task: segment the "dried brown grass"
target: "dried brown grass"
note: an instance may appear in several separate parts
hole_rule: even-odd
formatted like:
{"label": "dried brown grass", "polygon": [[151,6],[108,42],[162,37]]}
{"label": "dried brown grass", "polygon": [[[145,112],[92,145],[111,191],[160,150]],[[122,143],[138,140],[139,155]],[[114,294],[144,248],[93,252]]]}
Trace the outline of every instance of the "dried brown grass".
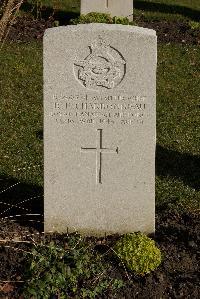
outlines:
{"label": "dried brown grass", "polygon": [[10,28],[13,23],[20,8],[24,0],[3,0],[2,6],[1,9],[0,29],[0,42],[2,41],[4,42],[9,32]]}

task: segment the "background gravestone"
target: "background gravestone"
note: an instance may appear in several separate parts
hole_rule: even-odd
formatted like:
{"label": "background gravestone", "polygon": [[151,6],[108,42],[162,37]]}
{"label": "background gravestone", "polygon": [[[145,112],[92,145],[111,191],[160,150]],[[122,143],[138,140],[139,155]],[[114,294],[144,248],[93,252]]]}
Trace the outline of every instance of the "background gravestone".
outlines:
{"label": "background gravestone", "polygon": [[121,0],[81,0],[81,14],[86,14],[90,12],[94,12],[107,13],[111,14],[111,16],[115,16],[128,17],[130,21],[131,20],[133,19],[133,0],[125,0],[127,1]]}
{"label": "background gravestone", "polygon": [[100,24],[81,25],[53,28],[46,31],[44,39],[44,156],[45,172],[44,176],[45,186],[45,231],[57,231],[61,232],[77,230],[81,233],[99,235],[106,233],[121,233],[139,231],[150,233],[154,232],[155,175],[156,89],[156,49],[157,45],[155,31],[147,29],[131,26]]}

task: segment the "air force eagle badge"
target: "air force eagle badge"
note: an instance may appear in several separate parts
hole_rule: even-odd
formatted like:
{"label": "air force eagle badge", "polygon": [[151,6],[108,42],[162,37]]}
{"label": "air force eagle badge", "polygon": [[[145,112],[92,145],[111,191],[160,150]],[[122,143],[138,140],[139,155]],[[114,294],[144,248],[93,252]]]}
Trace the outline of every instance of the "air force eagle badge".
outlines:
{"label": "air force eagle badge", "polygon": [[88,89],[93,90],[112,89],[116,87],[123,79],[125,75],[126,69],[126,64],[125,60],[119,51],[112,47],[107,43],[100,37],[92,43],[89,47],[90,53],[87,57],[82,60],[78,60],[74,61],[74,73],[76,78],[82,85]]}

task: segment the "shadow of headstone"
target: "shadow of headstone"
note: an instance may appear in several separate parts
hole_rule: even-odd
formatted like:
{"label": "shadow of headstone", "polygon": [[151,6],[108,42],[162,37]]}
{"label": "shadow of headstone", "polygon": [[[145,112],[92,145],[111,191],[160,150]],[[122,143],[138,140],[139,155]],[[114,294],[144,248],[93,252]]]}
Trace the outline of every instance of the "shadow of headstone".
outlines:
{"label": "shadow of headstone", "polygon": [[199,190],[200,188],[200,175],[199,177],[200,169],[200,156],[193,156],[189,154],[185,153],[185,154],[175,151],[167,149],[159,145],[157,145],[156,150],[156,175],[164,177],[169,176],[181,179],[184,183],[184,184],[189,186],[195,189],[195,190]]}
{"label": "shadow of headstone", "polygon": [[200,10],[196,10],[191,8],[179,5],[175,5],[163,3],[158,3],[146,1],[136,0],[134,2],[134,8],[139,9],[146,11],[157,12],[175,14],[179,14],[189,18],[193,20],[198,21],[200,20]]}
{"label": "shadow of headstone", "polygon": [[0,179],[0,219],[7,219],[29,227],[33,227],[38,230],[43,231],[43,188],[39,186],[25,183],[11,177],[1,176]]}
{"label": "shadow of headstone", "polygon": [[27,13],[31,13],[31,14],[34,18],[38,18],[48,20],[49,18],[53,18],[54,20],[59,21],[59,25],[68,25],[70,20],[76,18],[80,15],[80,8],[78,7],[75,9],[73,9],[73,7],[68,11],[58,8],[54,9],[53,7],[47,6],[44,5],[39,8],[37,8],[37,6],[27,2],[24,2],[21,7],[21,10]]}

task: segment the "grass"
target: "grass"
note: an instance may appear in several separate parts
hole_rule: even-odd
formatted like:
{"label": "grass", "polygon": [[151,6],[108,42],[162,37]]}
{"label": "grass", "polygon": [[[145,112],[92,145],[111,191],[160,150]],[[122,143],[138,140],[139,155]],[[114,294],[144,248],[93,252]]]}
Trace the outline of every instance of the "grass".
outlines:
{"label": "grass", "polygon": [[198,154],[198,132],[198,117],[197,104],[200,97],[199,94],[199,80],[200,76],[199,72],[200,64],[200,54],[198,46],[197,47],[189,46],[166,45],[159,47],[158,60],[158,82],[157,80],[158,92],[158,142],[164,146],[182,152],[187,152],[196,155]]}
{"label": "grass", "polygon": [[198,162],[198,157],[200,145],[200,141],[198,135],[198,124],[199,120],[198,113],[199,94],[200,90],[199,82],[200,76],[200,53],[199,48],[193,46],[163,45],[158,48],[158,65],[157,88],[157,142],[159,145],[157,153],[157,169],[156,190],[157,206],[165,205],[176,207],[183,209],[198,207],[199,203],[200,193],[194,190],[199,187]]}
{"label": "grass", "polygon": [[[65,11],[66,13],[71,12],[77,12],[77,14],[80,10],[80,0],[56,0],[58,1],[50,0],[28,0],[27,3],[33,7],[35,7],[39,9],[42,7],[45,8],[51,8],[56,10]],[[27,7],[26,4],[25,7]]]}
{"label": "grass", "polygon": [[25,44],[19,44],[8,44],[4,46],[0,53],[1,57],[0,67],[1,87],[1,107],[0,107],[2,132],[1,143],[1,174],[36,184],[43,185],[43,180],[42,176],[43,170],[43,143],[37,136],[43,127],[42,120],[43,116],[42,99],[42,49],[41,44],[37,43]]}
{"label": "grass", "polygon": [[[194,209],[198,207],[199,193],[195,190],[198,186],[197,157],[200,145],[198,135],[198,106],[200,90],[199,82],[200,52],[196,46],[169,45],[159,45],[158,52],[157,97],[157,154],[156,203],[158,208],[164,206]],[[40,137],[43,125],[42,82],[42,44],[34,42],[27,44],[6,44],[1,51],[1,65],[0,69],[1,85],[1,123],[3,130],[1,141],[1,174],[21,180],[25,183],[43,186],[43,142]]]}
{"label": "grass", "polygon": [[199,0],[135,0],[135,3],[139,2],[156,3],[167,5],[175,6],[186,7],[193,9],[200,9],[200,4]]}
{"label": "grass", "polygon": [[184,0],[135,0],[134,3],[134,10],[133,14],[135,19],[141,18],[141,17],[146,20],[165,20],[178,21],[176,20],[183,21],[190,20],[199,21],[200,19],[200,2],[197,0],[190,0],[192,1]]}

